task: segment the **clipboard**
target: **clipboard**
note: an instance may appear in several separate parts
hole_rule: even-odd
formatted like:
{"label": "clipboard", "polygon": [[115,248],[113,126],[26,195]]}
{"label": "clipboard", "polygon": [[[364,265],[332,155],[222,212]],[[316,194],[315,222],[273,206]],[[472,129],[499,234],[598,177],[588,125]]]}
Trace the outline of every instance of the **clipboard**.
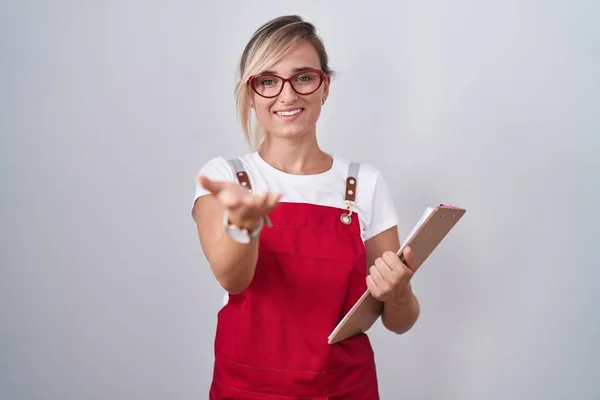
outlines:
{"label": "clipboard", "polygon": [[[428,207],[404,243],[396,253],[404,262],[403,251],[405,247],[410,246],[413,253],[415,267],[419,268],[458,222],[467,211],[463,208],[442,204],[434,208]],[[327,342],[331,345],[358,334],[366,332],[380,316],[383,310],[383,303],[374,298],[367,289],[329,335]]]}

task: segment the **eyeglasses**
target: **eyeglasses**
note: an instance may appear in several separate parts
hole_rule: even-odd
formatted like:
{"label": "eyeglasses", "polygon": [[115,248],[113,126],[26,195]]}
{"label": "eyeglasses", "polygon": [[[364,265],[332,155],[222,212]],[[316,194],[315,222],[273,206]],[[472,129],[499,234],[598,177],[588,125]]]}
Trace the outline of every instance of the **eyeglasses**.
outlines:
{"label": "eyeglasses", "polygon": [[266,98],[272,98],[277,97],[281,93],[286,82],[289,82],[293,90],[300,95],[308,95],[314,93],[322,84],[325,78],[325,73],[321,70],[312,69],[305,70],[286,79],[273,74],[260,74],[251,76],[248,80],[250,87],[259,95]]}

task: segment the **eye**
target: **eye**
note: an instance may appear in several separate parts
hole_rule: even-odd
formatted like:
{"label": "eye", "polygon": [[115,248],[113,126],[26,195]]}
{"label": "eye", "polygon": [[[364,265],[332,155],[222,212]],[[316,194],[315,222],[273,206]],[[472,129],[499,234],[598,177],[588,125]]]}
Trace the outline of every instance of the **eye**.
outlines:
{"label": "eye", "polygon": [[266,78],[260,81],[260,84],[266,86],[273,85],[275,80]]}
{"label": "eye", "polygon": [[312,78],[311,76],[307,74],[308,75],[302,75],[297,77],[297,80],[303,82],[307,82],[311,80]]}

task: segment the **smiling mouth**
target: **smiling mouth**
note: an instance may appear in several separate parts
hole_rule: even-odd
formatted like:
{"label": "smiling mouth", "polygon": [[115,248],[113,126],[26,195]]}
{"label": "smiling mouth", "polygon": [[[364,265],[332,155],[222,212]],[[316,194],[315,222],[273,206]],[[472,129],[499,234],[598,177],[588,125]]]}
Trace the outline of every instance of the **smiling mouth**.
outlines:
{"label": "smiling mouth", "polygon": [[292,116],[296,115],[300,113],[305,109],[301,108],[297,108],[299,109],[284,111],[275,111],[275,115],[276,114],[280,116]]}

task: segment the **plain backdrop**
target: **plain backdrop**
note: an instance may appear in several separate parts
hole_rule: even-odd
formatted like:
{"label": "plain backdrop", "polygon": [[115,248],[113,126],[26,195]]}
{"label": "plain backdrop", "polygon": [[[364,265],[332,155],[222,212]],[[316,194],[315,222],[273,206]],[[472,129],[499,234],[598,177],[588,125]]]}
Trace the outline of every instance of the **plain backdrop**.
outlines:
{"label": "plain backdrop", "polygon": [[406,399],[600,399],[600,333],[598,240],[600,221],[600,4],[596,1],[343,1],[111,1],[5,1],[0,8],[1,255],[0,290],[0,398],[8,400],[187,400],[207,398],[216,318],[223,293],[212,276],[201,251],[190,212],[196,174],[202,164],[217,155],[231,157],[248,151],[236,118],[233,93],[237,63],[247,40],[259,25],[276,16],[295,13],[314,23],[325,41],[336,75],[317,130],[323,148],[378,167],[388,181],[401,219],[400,235],[406,237],[426,206],[448,201],[467,208],[466,216],[415,276],[414,286],[422,307],[421,319],[409,333],[396,337],[377,324],[372,330],[383,400]]}

